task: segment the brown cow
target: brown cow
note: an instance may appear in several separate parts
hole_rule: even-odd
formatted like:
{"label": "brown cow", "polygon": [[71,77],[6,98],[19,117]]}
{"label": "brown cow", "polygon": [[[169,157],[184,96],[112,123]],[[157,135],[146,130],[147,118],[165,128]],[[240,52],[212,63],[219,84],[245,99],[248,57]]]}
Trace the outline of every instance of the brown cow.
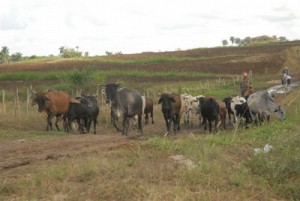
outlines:
{"label": "brown cow", "polygon": [[224,125],[223,126],[224,131],[226,128],[226,118],[227,110],[226,106],[224,102],[218,102],[219,104],[219,110],[220,124]]}
{"label": "brown cow", "polygon": [[158,104],[162,103],[162,111],[166,124],[167,128],[167,132],[165,135],[169,134],[170,129],[172,121],[174,126],[173,128],[174,132],[175,133],[180,130],[180,120],[182,113],[182,103],[181,96],[177,94],[162,94],[158,102]]}
{"label": "brown cow", "polygon": [[[52,125],[51,121],[54,116],[59,117],[57,116],[65,115],[65,113],[69,111],[70,102],[74,102],[79,103],[79,101],[72,99],[71,98],[67,92],[61,91],[49,90],[48,92],[44,93],[45,92],[40,92],[38,93],[33,90],[31,90],[33,94],[37,95],[36,96],[33,100],[32,102],[32,106],[36,105],[37,103],[38,107],[38,111],[41,112],[46,112],[48,116],[47,119],[47,125],[46,129],[48,132],[49,128],[52,130]],[[59,128],[56,120],[56,126],[59,131]],[[64,127],[65,125],[65,117],[64,119]]]}
{"label": "brown cow", "polygon": [[148,114],[149,112],[152,119],[152,124],[154,124],[153,115],[153,100],[150,98],[146,97],[145,100],[146,100],[146,104],[144,109],[145,119],[145,124],[148,124],[149,120],[149,116]]}

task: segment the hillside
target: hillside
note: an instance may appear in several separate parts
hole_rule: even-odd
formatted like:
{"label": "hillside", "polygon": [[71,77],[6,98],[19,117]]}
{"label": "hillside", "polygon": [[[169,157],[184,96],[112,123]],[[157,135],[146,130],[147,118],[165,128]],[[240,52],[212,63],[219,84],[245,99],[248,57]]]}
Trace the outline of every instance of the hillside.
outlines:
{"label": "hillside", "polygon": [[[243,70],[252,70],[259,73],[264,72],[264,68],[268,68],[271,73],[277,73],[285,64],[293,68],[300,62],[297,58],[300,53],[300,41],[290,42],[271,44],[262,46],[240,47],[228,47],[196,49],[184,51],[165,52],[153,53],[129,54],[88,58],[84,59],[63,59],[52,61],[31,62],[11,64],[4,64],[0,65],[0,72],[23,71],[39,71],[62,70],[76,67],[81,68],[88,66],[99,70],[118,69],[139,69],[152,71],[161,70],[159,71],[170,70],[191,70],[207,72],[230,73],[239,73]],[[167,60],[167,58],[183,58],[182,61],[178,60],[178,61]],[[154,60],[145,60],[152,58]],[[159,58],[156,60],[153,58]]]}
{"label": "hillside", "polygon": [[[203,48],[181,51],[150,53],[130,54],[73,59],[54,59],[37,60],[0,65],[0,72],[3,77],[6,73],[29,72],[58,72],[73,69],[84,69],[89,68],[96,72],[122,71],[130,72],[128,71],[143,72],[139,74],[129,75],[123,73],[115,74],[107,74],[106,82],[124,81],[129,82],[155,82],[176,81],[180,78],[180,81],[195,81],[204,79],[198,76],[176,76],[176,72],[189,72],[212,73],[212,75],[204,77],[211,79],[218,76],[229,75],[239,75],[244,71],[252,71],[254,75],[268,75],[269,79],[278,79],[284,66],[288,66],[292,75],[294,80],[300,78],[300,41],[288,42],[246,47],[231,47]],[[36,80],[24,80],[21,78],[16,78],[12,80],[0,78],[0,87],[7,88],[23,85],[25,81],[29,84],[49,84],[57,81],[52,78],[48,78],[42,82]],[[174,76],[162,75],[158,76],[152,73],[167,72],[173,71]],[[9,77],[13,77],[12,73]],[[20,83],[15,81],[23,81]]]}

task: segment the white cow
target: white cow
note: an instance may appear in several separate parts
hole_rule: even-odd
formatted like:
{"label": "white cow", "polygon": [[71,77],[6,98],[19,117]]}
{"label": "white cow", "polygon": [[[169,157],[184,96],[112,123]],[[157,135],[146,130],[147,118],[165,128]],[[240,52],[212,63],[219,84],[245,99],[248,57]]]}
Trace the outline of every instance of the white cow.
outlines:
{"label": "white cow", "polygon": [[193,124],[192,120],[195,115],[200,114],[200,109],[199,100],[201,97],[205,97],[203,95],[193,96],[189,94],[181,94],[181,97],[184,104],[185,109],[184,116],[184,123],[185,125],[189,125],[191,120],[191,125]]}

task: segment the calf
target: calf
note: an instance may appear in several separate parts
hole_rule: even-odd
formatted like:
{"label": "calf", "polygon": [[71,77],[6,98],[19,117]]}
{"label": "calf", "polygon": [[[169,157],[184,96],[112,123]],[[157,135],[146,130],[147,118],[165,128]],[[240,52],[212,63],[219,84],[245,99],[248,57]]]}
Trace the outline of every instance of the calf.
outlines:
{"label": "calf", "polygon": [[[184,104],[185,110],[184,114],[183,112],[184,118],[184,123],[185,125],[189,125],[191,120],[191,125],[193,125],[193,121],[192,123],[193,118],[195,115],[200,113],[199,99],[202,97],[204,97],[203,95],[193,96],[192,96],[188,94],[182,94],[181,96]],[[199,119],[201,123],[201,116],[199,116]]]}
{"label": "calf", "polygon": [[181,96],[176,94],[162,94],[158,102],[158,104],[162,104],[162,111],[165,121],[167,128],[167,133],[165,134],[168,134],[170,130],[171,124],[173,121],[173,126],[174,134],[175,132],[180,130],[180,119],[183,111],[185,111],[181,108],[183,107],[182,104]]}
{"label": "calf", "polygon": [[145,99],[146,101],[144,110],[145,118],[145,124],[148,124],[149,120],[149,115],[148,115],[150,112],[150,116],[152,119],[152,124],[154,124],[153,115],[153,100],[150,98],[146,97]]}
{"label": "calf", "polygon": [[[91,124],[93,121],[94,127],[94,134],[96,134],[96,123],[98,123],[97,118],[99,114],[99,109],[96,97],[90,96],[84,96],[82,97],[77,97],[76,99],[80,101],[80,103],[71,103],[69,110],[67,114],[68,123],[68,127],[71,131],[71,123],[75,120],[76,120],[79,126],[79,130],[82,134],[83,132],[83,127],[87,128],[87,133],[89,133]],[[84,126],[83,124],[84,121]]]}
{"label": "calf", "polygon": [[219,102],[219,112],[220,122],[223,126],[224,131],[226,128],[226,118],[227,110],[226,106],[224,102]]}
{"label": "calf", "polygon": [[207,120],[209,124],[209,131],[211,134],[212,130],[212,121],[215,121],[215,129],[217,132],[217,127],[219,119],[219,105],[215,99],[211,97],[203,97],[202,99],[201,97],[199,101],[201,114],[202,115],[203,121],[205,127],[204,128],[206,131],[207,127]]}
{"label": "calf", "polygon": [[[229,120],[231,123],[231,115],[234,115],[233,110],[232,112],[231,105],[232,97],[230,96],[225,98],[221,101],[223,101],[225,103],[228,115]],[[235,123],[235,118],[233,118],[233,122]]]}
{"label": "calf", "polygon": [[252,122],[252,118],[247,102],[244,103],[235,105],[235,109],[237,117],[240,119],[244,118],[245,120],[246,125]]}
{"label": "calf", "polygon": [[236,109],[236,105],[243,105],[241,104],[246,103],[246,99],[244,97],[238,96],[234,96],[236,97],[232,97],[232,99],[230,103],[230,106],[232,111],[234,115],[234,123],[238,122],[237,121],[238,116],[237,113]]}

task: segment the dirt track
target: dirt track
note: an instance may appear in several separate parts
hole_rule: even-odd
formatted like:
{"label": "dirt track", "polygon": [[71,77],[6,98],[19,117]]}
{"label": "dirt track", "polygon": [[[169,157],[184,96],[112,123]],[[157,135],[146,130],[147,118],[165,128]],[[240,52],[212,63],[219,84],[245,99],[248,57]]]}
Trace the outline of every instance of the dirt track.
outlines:
{"label": "dirt track", "polygon": [[22,140],[4,141],[0,142],[0,173],[4,172],[17,167],[27,165],[31,165],[43,161],[48,160],[52,160],[57,159],[61,157],[70,157],[78,155],[85,153],[90,153],[94,152],[112,150],[117,149],[121,147],[130,147],[136,144],[129,140],[124,138],[117,134],[105,135],[100,135],[87,134],[83,135],[68,135],[60,137],[48,139],[41,139],[32,141]]}

